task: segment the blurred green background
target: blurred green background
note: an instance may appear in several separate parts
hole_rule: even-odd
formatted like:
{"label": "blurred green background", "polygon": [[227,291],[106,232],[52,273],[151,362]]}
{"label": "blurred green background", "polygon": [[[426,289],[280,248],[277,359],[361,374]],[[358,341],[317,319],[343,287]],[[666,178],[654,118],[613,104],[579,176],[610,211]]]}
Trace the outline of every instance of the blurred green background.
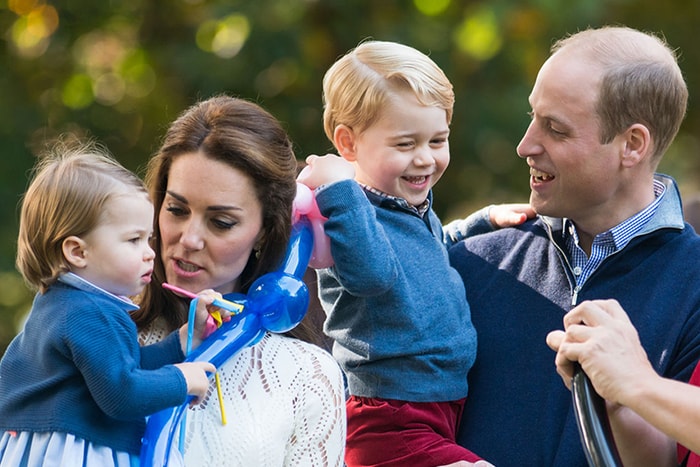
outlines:
{"label": "blurred green background", "polygon": [[450,168],[435,189],[437,213],[446,221],[492,202],[525,201],[529,192],[527,166],[515,155],[515,148],[529,121],[527,95],[554,38],[591,26],[622,24],[662,34],[678,52],[691,95],[687,118],[678,137],[662,164],[662,171],[676,177],[685,196],[700,190],[698,153],[700,77],[700,50],[697,46],[700,2],[693,0],[501,0],[478,1],[423,0],[0,0],[0,286],[0,354],[17,331],[33,297],[14,268],[18,202],[36,155],[50,140],[67,133],[91,137],[107,146],[124,165],[141,173],[147,159],[156,149],[168,123],[194,101],[223,92],[253,100],[280,118],[294,140],[298,157],[332,150],[321,125],[321,81],[324,72],[337,58],[366,38],[403,42],[431,55],[454,83],[457,98],[450,140],[452,155]]}

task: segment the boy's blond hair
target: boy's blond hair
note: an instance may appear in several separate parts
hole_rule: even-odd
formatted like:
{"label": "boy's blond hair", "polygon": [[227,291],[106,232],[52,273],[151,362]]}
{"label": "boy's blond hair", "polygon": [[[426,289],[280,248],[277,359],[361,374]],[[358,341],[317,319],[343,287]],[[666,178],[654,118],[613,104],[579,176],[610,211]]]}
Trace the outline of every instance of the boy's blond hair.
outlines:
{"label": "boy's blond hair", "polygon": [[409,90],[413,92],[420,103],[427,106],[436,106],[445,110],[448,125],[451,121],[454,103],[453,86],[444,73],[427,55],[411,47],[399,43],[382,41],[365,41],[335,62],[326,73],[323,80],[324,128],[327,136],[332,142],[335,129],[338,125],[345,125],[358,132],[362,132],[373,124],[388,98],[392,93],[402,90]]}
{"label": "boy's blond hair", "polygon": [[141,193],[148,196],[143,184],[137,176],[123,167],[103,148],[91,142],[71,144],[60,142],[35,165],[29,186],[23,197],[21,206],[16,267],[23,276],[27,284],[43,293],[61,274],[70,270],[62,250],[63,241],[70,236],[84,236],[98,225],[104,212],[105,203],[112,197],[124,194]]}

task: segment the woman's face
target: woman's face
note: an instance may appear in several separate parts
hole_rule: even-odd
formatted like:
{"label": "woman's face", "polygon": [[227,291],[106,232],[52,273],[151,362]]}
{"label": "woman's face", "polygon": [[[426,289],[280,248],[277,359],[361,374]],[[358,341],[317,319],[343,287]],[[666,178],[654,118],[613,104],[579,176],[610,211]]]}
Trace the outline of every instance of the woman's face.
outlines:
{"label": "woman's face", "polygon": [[263,221],[262,207],[254,189],[253,182],[246,174],[222,162],[213,160],[198,152],[180,155],[174,159],[170,169],[165,197],[159,215],[161,254],[167,282],[195,293],[207,288],[211,288],[221,293],[238,291],[239,277],[247,263],[253,249],[261,238]]}

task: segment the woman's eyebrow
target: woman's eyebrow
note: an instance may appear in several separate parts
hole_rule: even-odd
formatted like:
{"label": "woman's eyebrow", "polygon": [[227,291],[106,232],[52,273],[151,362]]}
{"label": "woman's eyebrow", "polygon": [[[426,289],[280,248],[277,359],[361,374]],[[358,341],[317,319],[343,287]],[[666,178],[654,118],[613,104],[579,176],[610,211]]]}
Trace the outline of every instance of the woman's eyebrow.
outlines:
{"label": "woman's eyebrow", "polygon": [[241,211],[244,209],[242,208],[237,206],[217,205],[212,205],[214,206],[210,206],[206,207],[207,211]]}
{"label": "woman's eyebrow", "polygon": [[189,204],[186,198],[183,196],[172,191],[168,190],[166,190],[166,192],[168,195],[185,204]]}
{"label": "woman's eyebrow", "polygon": [[[228,205],[213,205],[207,207],[206,210],[209,211],[219,212],[220,211],[241,211],[244,209],[238,206]],[[169,190],[166,190],[166,193],[170,196],[174,198],[178,201],[184,204],[189,204],[187,198],[179,194]]]}

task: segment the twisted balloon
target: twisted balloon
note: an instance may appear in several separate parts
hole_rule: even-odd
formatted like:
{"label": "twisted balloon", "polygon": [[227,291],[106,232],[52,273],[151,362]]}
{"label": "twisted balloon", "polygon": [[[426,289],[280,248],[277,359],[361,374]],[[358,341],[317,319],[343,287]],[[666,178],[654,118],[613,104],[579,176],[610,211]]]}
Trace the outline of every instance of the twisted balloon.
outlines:
{"label": "twisted balloon", "polygon": [[[225,296],[226,300],[239,304],[243,307],[242,311],[220,326],[186,357],[185,361],[207,361],[218,367],[242,349],[255,343],[267,332],[282,333],[291,330],[304,318],[309,302],[308,290],[302,279],[305,271],[313,257],[313,267],[327,267],[332,264],[327,239],[323,231],[323,221],[312,193],[306,186],[297,183],[297,194],[294,203],[292,232],[284,261],[277,270],[263,275],[252,284],[247,295],[239,294],[229,294]],[[181,455],[172,445],[180,421],[191,400],[191,396],[183,405],[162,410],[149,417],[140,455],[141,466],[168,466],[173,456],[178,464],[182,463]]]}

